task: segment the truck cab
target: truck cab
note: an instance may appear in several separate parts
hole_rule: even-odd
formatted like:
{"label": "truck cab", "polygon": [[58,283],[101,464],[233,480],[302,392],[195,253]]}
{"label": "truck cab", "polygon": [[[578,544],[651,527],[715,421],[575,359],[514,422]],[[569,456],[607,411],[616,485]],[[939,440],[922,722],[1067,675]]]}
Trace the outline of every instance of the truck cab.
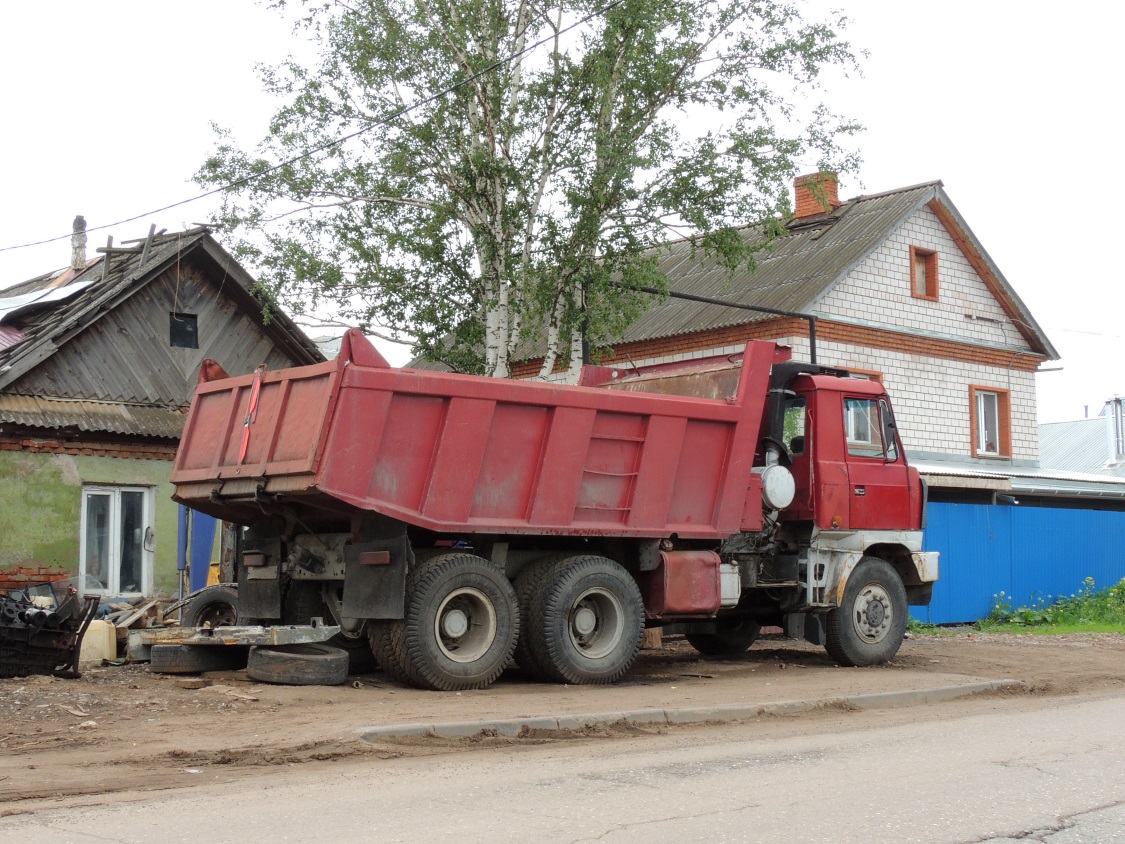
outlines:
{"label": "truck cab", "polygon": [[920,530],[922,513],[922,486],[917,470],[907,464],[889,399],[881,384],[871,380],[823,375],[800,374],[790,384],[791,395],[786,398],[782,439],[788,452],[795,488],[793,503],[782,513],[783,520],[811,520],[820,530]]}

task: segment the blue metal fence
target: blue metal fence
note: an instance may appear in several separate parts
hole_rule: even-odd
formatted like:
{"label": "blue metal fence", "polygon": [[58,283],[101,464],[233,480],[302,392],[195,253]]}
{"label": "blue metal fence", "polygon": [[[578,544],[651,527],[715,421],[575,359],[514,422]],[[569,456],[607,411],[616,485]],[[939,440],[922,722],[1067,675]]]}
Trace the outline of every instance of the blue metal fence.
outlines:
{"label": "blue metal fence", "polygon": [[989,613],[996,595],[1002,590],[1014,607],[1031,603],[1036,599],[1077,593],[1086,577],[1093,577],[1098,588],[1112,585],[1125,577],[1125,512],[1022,506],[930,502],[923,548],[940,552],[940,575],[930,607],[911,607],[912,616],[931,623],[971,622]]}

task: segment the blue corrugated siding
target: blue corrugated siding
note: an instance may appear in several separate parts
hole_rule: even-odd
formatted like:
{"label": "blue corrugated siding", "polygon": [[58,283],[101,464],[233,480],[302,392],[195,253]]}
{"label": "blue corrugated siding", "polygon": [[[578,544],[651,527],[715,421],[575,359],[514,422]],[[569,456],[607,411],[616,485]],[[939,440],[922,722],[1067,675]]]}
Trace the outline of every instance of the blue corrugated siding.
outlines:
{"label": "blue corrugated siding", "polygon": [[973,622],[989,612],[996,594],[1004,590],[1013,606],[1028,604],[1040,597],[1067,595],[1077,591],[1086,577],[1093,577],[1099,588],[1113,584],[1125,577],[1125,512],[1116,512],[1019,506],[930,502],[924,541],[925,550],[940,551],[940,575],[930,607],[912,607],[913,617],[933,623]]}

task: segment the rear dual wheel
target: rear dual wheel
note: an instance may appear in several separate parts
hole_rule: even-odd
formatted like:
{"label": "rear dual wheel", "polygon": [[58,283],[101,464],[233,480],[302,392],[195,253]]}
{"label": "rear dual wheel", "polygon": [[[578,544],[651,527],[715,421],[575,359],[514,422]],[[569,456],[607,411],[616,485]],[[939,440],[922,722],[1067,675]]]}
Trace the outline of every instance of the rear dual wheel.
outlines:
{"label": "rear dual wheel", "polygon": [[532,563],[517,579],[516,590],[520,600],[523,625],[518,653],[521,667],[534,678],[572,684],[610,684],[621,678],[631,666],[640,648],[644,619],[642,598],[634,580],[617,562],[599,556],[574,556]]}

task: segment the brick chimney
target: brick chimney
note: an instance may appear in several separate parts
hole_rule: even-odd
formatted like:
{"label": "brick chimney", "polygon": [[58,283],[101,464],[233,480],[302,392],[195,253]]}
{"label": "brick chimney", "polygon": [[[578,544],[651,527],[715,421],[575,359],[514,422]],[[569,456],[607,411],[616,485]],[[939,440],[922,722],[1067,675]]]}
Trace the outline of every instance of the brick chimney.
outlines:
{"label": "brick chimney", "polygon": [[802,218],[820,214],[834,210],[842,204],[838,197],[838,176],[833,171],[824,173],[816,173],[799,176],[795,179],[795,218]]}
{"label": "brick chimney", "polygon": [[86,264],[86,247],[87,243],[86,226],[86,221],[82,215],[77,215],[73,222],[72,247],[71,268],[77,271],[84,269]]}

